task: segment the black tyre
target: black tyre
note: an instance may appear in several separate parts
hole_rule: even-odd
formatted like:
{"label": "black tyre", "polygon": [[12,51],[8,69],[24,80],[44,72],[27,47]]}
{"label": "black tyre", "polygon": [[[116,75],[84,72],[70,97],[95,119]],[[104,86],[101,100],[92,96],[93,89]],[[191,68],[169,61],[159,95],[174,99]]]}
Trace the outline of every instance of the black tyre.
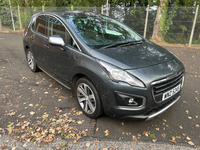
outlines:
{"label": "black tyre", "polygon": [[76,82],[75,91],[77,101],[80,107],[85,115],[91,118],[96,118],[100,117],[103,113],[103,109],[101,101],[98,93],[96,89],[92,83],[86,78],[81,78]]}
{"label": "black tyre", "polygon": [[29,67],[31,71],[35,72],[39,71],[39,69],[36,63],[33,55],[31,51],[28,49],[26,52],[26,57],[28,64]]}

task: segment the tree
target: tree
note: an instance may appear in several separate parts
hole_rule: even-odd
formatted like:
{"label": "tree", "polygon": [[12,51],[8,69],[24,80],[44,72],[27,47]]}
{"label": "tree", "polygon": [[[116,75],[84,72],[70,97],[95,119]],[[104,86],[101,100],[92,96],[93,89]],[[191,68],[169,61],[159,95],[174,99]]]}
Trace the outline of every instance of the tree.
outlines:
{"label": "tree", "polygon": [[165,6],[168,6],[168,0],[160,0],[160,4],[158,6],[157,11],[156,18],[154,22],[154,27],[153,31],[152,40],[157,41],[162,41],[162,28],[164,25],[164,24],[166,17],[165,15],[167,11],[167,7]]}
{"label": "tree", "polygon": [[8,0],[0,0],[0,19],[1,25],[0,26],[12,27],[10,26],[12,26],[11,16],[10,11],[9,4]]}

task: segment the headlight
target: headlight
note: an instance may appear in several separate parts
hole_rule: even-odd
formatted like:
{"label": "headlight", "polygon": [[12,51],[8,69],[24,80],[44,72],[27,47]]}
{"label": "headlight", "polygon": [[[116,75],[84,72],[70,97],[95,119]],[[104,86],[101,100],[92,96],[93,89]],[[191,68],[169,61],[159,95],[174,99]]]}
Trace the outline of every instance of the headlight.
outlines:
{"label": "headlight", "polygon": [[133,86],[144,87],[145,87],[143,83],[138,79],[133,76],[129,75],[127,72],[112,65],[104,62],[102,61],[98,61],[101,66],[106,70],[108,74],[111,79],[112,80],[116,82],[122,81],[120,82],[125,82]]}

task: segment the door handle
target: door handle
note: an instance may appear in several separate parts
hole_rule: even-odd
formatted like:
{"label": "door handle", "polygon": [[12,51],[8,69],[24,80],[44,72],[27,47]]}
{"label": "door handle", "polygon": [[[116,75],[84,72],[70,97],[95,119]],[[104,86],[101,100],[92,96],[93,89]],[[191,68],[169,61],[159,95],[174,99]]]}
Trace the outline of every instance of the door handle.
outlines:
{"label": "door handle", "polygon": [[44,46],[45,47],[48,49],[49,49],[49,47],[46,43]]}
{"label": "door handle", "polygon": [[34,36],[31,36],[31,39],[34,40]]}

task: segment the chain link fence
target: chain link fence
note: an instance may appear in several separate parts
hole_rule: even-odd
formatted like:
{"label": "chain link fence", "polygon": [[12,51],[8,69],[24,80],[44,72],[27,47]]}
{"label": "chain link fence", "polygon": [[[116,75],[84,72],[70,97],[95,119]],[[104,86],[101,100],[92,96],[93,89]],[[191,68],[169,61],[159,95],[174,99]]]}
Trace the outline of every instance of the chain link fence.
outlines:
{"label": "chain link fence", "polygon": [[[140,34],[144,35],[145,22],[147,11],[147,7],[124,7],[120,6],[116,7],[111,7],[107,9],[107,7],[75,7],[70,7],[11,7],[13,8],[6,7],[0,8],[0,31],[22,30],[26,27],[29,22],[32,15],[39,12],[63,12],[72,10],[77,11],[92,12],[98,14],[102,14],[107,15],[120,21],[126,24]],[[194,21],[195,14],[197,7],[164,7],[162,12],[162,17],[164,17],[162,29],[162,34],[164,42],[173,43],[188,44],[190,39],[192,28]],[[153,32],[154,24],[157,12],[157,6],[149,6],[148,16],[146,34],[146,39],[151,39]],[[198,12],[193,37],[192,44],[200,44],[200,9]],[[12,21],[11,10],[13,15],[13,24]]]}

